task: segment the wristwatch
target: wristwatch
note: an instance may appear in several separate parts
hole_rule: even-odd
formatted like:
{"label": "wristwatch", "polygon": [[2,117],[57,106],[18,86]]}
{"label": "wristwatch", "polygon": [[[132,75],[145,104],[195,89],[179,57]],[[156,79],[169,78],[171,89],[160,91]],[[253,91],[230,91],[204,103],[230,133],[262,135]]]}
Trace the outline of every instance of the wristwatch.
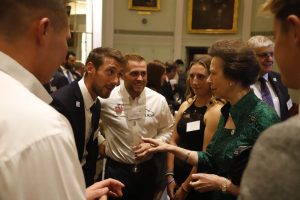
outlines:
{"label": "wristwatch", "polygon": [[228,184],[229,186],[229,181],[226,177],[225,180],[221,185],[221,190],[224,194],[225,193],[227,192]]}

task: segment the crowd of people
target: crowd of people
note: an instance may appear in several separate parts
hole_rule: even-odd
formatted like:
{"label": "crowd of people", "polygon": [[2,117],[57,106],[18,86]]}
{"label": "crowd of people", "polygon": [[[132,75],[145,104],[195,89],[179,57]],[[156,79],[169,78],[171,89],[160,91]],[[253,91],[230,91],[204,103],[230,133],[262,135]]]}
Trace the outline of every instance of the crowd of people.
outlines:
{"label": "crowd of people", "polygon": [[[0,199],[87,199],[160,200],[165,189],[171,200],[194,199],[214,200],[253,199],[300,199],[300,194],[298,190],[300,169],[299,148],[299,115],[293,116],[293,103],[286,88],[300,89],[299,73],[300,37],[300,0],[268,0],[263,6],[263,10],[270,10],[274,15],[275,44],[266,36],[254,36],[245,42],[238,40],[218,40],[211,45],[207,55],[196,56],[186,68],[182,60],[163,62],[157,59],[147,63],[143,56],[136,54],[124,54],[115,48],[99,47],[91,51],[84,64],[76,61],[76,54],[68,50],[67,41],[70,33],[64,0],[2,0],[0,10],[0,31],[0,85],[3,97],[0,103]],[[106,162],[101,175],[96,172],[97,161],[104,158]],[[281,73],[273,72],[274,58],[277,60]]]}

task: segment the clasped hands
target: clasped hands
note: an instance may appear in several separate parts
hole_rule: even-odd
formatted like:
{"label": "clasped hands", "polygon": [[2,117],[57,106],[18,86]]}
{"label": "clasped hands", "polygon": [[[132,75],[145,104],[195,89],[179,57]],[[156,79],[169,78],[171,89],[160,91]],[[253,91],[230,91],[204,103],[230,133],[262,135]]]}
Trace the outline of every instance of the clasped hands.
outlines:
{"label": "clasped hands", "polygon": [[153,153],[150,151],[149,151],[152,147],[153,146],[149,143],[144,142],[140,142],[140,143],[132,147],[132,148],[134,155],[134,156],[136,160],[142,160],[151,154]]}

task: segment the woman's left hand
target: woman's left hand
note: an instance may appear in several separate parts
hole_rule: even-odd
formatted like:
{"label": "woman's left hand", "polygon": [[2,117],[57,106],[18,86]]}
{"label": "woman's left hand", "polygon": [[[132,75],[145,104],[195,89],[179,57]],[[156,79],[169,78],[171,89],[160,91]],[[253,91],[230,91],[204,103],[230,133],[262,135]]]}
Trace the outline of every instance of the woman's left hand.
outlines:
{"label": "woman's left hand", "polygon": [[220,190],[220,187],[222,182],[224,178],[214,174],[200,173],[196,173],[198,174],[192,174],[192,180],[190,183],[191,186],[196,190],[200,192],[205,192],[215,190]]}

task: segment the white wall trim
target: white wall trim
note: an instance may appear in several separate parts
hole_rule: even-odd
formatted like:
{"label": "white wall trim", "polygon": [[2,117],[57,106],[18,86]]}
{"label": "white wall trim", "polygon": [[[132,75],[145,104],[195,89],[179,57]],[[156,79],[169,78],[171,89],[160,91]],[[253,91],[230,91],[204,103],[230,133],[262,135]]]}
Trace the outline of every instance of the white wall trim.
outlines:
{"label": "white wall trim", "polygon": [[251,24],[252,12],[252,8],[253,2],[248,0],[245,0],[244,3],[243,14],[242,31],[242,39],[243,41],[247,41],[250,38],[251,34]]}
{"label": "white wall trim", "polygon": [[127,45],[132,45],[135,43],[139,44],[140,45],[152,46],[156,45],[161,46],[173,46],[174,38],[173,36],[158,36],[140,35],[132,35],[120,34],[116,34],[115,33],[114,38],[116,44]]}
{"label": "white wall trim", "polygon": [[101,13],[105,14],[105,17],[102,18],[107,21],[104,22],[103,20],[103,36],[105,37],[102,37],[102,45],[108,47],[113,47],[114,45],[114,0],[107,0],[103,5],[103,12]]}
{"label": "white wall trim", "polygon": [[182,39],[183,25],[183,21],[184,15],[183,17],[184,9],[184,4],[185,0],[176,0],[176,14],[174,32],[174,56],[173,58],[174,60],[183,58],[182,57]]}

